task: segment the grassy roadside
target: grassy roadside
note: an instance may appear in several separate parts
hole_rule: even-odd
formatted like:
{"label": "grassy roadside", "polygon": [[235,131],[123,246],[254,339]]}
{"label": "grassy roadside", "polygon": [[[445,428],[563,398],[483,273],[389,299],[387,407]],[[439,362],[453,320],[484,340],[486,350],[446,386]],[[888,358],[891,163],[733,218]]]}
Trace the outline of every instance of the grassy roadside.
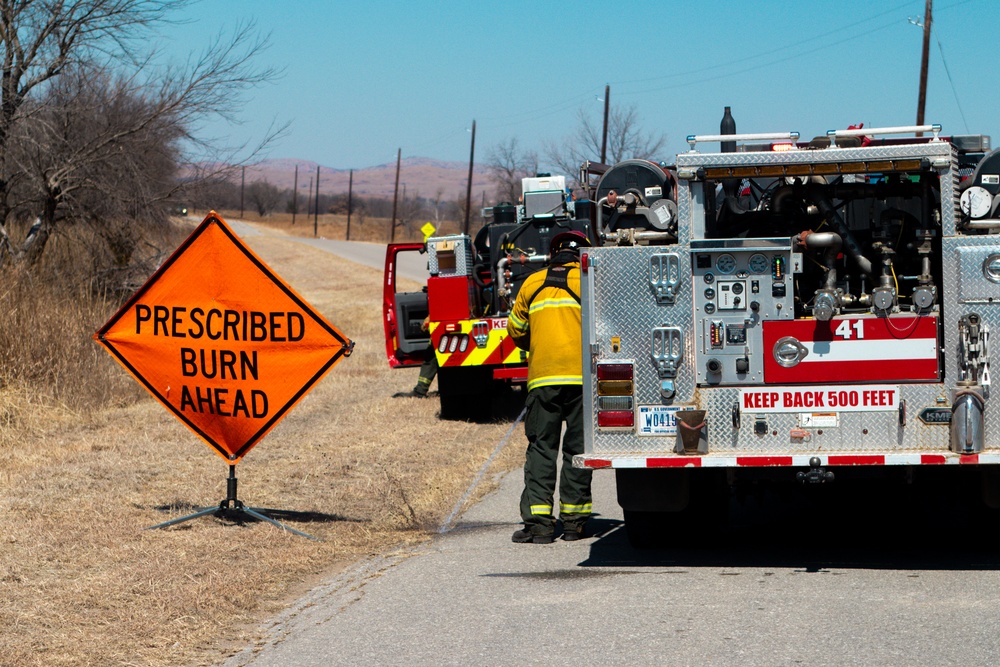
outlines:
{"label": "grassy roadside", "polygon": [[[44,402],[11,387],[0,389],[0,633],[0,665],[160,665],[213,664],[252,640],[255,627],[317,581],[358,558],[398,545],[426,540],[437,528],[509,426],[439,421],[436,402],[390,398],[394,392],[411,388],[417,371],[390,371],[385,361],[380,318],[381,276],[377,270],[359,267],[271,232],[245,240],[282,277],[357,344],[353,355],[340,363],[238,467],[240,495],[248,504],[317,513],[319,521],[289,524],[322,539],[314,543],[263,524],[231,525],[209,516],[161,532],[141,530],[191,508],[212,505],[225,497],[226,464],[159,405],[148,399],[90,414]],[[523,450],[518,440],[495,462],[495,472],[518,466]],[[118,366],[103,352],[96,363]]]}

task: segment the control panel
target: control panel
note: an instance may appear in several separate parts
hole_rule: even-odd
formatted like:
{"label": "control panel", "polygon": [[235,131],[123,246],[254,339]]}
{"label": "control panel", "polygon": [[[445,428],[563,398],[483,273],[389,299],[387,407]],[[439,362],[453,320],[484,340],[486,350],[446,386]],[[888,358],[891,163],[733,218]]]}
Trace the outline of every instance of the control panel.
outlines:
{"label": "control panel", "polygon": [[794,319],[792,275],[802,256],[793,252],[790,238],[749,238],[745,239],[712,239],[691,241],[691,257],[695,303],[696,363],[699,385],[763,384],[763,355],[770,352],[762,349],[762,321]]}

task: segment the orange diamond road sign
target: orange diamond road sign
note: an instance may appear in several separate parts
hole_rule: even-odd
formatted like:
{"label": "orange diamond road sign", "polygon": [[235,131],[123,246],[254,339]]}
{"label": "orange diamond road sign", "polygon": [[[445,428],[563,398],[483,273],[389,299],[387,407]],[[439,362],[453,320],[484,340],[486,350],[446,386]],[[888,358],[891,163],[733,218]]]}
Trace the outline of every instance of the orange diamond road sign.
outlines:
{"label": "orange diamond road sign", "polygon": [[94,336],[148,391],[228,462],[234,465],[285,416],[290,409],[341,359],[351,353],[354,344],[317,313],[238,238],[228,225],[213,212],[108,322]]}

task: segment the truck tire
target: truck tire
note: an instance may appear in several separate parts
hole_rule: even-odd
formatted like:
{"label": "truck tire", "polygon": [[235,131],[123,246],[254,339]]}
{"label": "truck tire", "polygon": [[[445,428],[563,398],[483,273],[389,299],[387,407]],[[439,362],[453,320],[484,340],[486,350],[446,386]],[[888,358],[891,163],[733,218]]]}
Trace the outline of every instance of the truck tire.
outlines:
{"label": "truck tire", "polygon": [[483,422],[491,420],[493,411],[493,387],[492,370],[488,368],[472,367],[441,367],[437,377],[441,409],[440,414],[441,419]]}
{"label": "truck tire", "polygon": [[691,547],[702,546],[715,541],[721,536],[721,529],[728,519],[731,491],[727,482],[724,470],[710,470],[672,469],[668,470],[618,469],[617,474],[619,503],[623,508],[626,531],[630,543],[635,549]]}
{"label": "truck tire", "polygon": [[623,510],[626,532],[630,545],[639,550],[655,548],[700,548],[716,545],[722,536],[721,530],[726,518],[719,513],[717,503],[706,506],[693,506],[681,511],[649,511]]}
{"label": "truck tire", "polygon": [[673,515],[680,514],[676,512],[662,512],[623,510],[626,533],[630,544],[634,549],[642,550],[669,546],[668,534],[671,528]]}

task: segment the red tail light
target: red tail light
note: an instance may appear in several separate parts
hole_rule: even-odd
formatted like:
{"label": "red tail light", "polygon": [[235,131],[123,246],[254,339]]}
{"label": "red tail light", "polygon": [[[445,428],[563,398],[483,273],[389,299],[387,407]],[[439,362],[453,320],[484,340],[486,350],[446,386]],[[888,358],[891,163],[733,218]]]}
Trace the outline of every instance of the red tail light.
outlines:
{"label": "red tail light", "polygon": [[629,428],[634,427],[634,411],[604,411],[598,413],[597,417],[598,427],[607,428]]}
{"label": "red tail light", "polygon": [[598,380],[632,380],[634,375],[634,366],[631,364],[597,364],[597,376]]}
{"label": "red tail light", "polygon": [[634,365],[630,363],[599,363],[596,368],[597,382],[597,427],[602,428],[634,428],[635,421],[634,410]]}

